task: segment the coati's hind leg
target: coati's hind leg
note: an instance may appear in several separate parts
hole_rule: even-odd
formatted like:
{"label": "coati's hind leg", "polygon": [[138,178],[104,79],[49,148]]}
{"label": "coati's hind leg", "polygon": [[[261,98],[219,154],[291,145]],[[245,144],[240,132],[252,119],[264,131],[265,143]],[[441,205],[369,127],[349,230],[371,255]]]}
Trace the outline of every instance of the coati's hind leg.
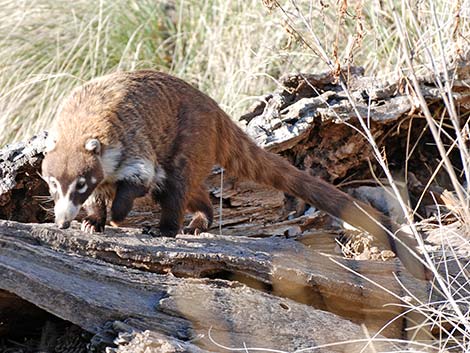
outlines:
{"label": "coati's hind leg", "polygon": [[192,191],[187,204],[187,208],[193,215],[192,219],[189,225],[184,228],[184,233],[197,235],[208,230],[212,223],[213,219],[213,210],[209,195],[207,191],[202,187],[201,187],[196,190]]}
{"label": "coati's hind leg", "polygon": [[148,191],[147,187],[141,184],[137,184],[127,180],[121,180],[116,183],[116,192],[111,208],[111,220],[110,222],[112,226],[118,226],[120,222],[124,220],[132,209],[135,198],[141,197],[145,195]]}
{"label": "coati's hind leg", "polygon": [[107,211],[106,210],[106,201],[103,195],[96,196],[92,196],[83,206],[86,212],[87,212],[87,216],[82,220],[81,230],[90,233],[99,232],[103,232],[105,227]]}

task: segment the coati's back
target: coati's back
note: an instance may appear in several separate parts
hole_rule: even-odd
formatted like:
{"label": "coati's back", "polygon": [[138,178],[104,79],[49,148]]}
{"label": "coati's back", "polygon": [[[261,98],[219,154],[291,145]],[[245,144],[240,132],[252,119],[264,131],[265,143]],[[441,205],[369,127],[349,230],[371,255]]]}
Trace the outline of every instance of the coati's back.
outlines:
{"label": "coati's back", "polygon": [[80,145],[89,137],[99,138],[103,146],[118,146],[125,147],[127,153],[132,154],[133,152],[155,154],[161,159],[168,158],[177,143],[176,138],[180,133],[184,139],[187,131],[196,141],[209,137],[205,131],[211,131],[213,123],[208,115],[214,112],[222,112],[213,100],[185,82],[163,73],[152,71],[138,71],[136,72],[119,72],[93,80],[74,90],[63,106],[54,127],[58,142],[62,139],[68,143],[72,141]]}
{"label": "coati's back", "polygon": [[[423,275],[423,267],[401,243],[397,243],[385,233],[380,224],[393,231],[397,228],[389,219],[371,207],[358,201],[326,182],[294,167],[282,157],[259,148],[220,108],[215,101],[184,81],[166,74],[152,71],[139,71],[128,73],[120,72],[94,80],[75,90],[65,103],[56,122],[50,152],[43,162],[43,173],[53,192],[60,185],[56,197],[56,222],[66,228],[83,204],[89,214],[85,221],[84,230],[101,231],[106,220],[106,204],[111,203],[111,224],[118,224],[126,217],[132,206],[133,199],[150,191],[162,207],[161,234],[173,236],[181,230],[184,212],[186,208],[195,215],[189,226],[190,232],[206,231],[212,222],[212,206],[203,183],[215,163],[220,164],[235,176],[268,185],[293,195],[355,226],[388,239],[392,248],[412,272]],[[405,242],[407,237],[400,236]]]}

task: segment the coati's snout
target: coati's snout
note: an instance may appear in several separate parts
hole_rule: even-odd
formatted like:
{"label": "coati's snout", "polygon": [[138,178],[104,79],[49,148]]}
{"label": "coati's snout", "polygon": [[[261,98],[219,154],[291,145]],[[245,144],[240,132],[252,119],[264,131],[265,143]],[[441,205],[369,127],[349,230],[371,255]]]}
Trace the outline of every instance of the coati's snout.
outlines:
{"label": "coati's snout", "polygon": [[68,228],[72,220],[77,216],[86,196],[87,185],[84,177],[80,177],[70,183],[62,182],[55,178],[50,176],[49,179],[49,185],[51,194],[53,194],[55,205],[54,207],[55,221],[59,228],[64,229]]}
{"label": "coati's snout", "polygon": [[61,223],[56,220],[55,222],[57,225],[59,229],[66,229],[70,227],[70,221],[66,221]]}
{"label": "coati's snout", "polygon": [[72,154],[64,154],[62,148],[55,148],[55,145],[62,142],[54,143],[53,149],[47,152],[42,164],[42,177],[48,184],[50,193],[54,200],[54,206],[55,222],[59,229],[64,229],[69,228],[72,220],[76,218],[82,206],[92,193],[103,178],[103,173],[98,156],[99,150],[99,142],[95,139],[91,139],[82,147],[82,151]]}

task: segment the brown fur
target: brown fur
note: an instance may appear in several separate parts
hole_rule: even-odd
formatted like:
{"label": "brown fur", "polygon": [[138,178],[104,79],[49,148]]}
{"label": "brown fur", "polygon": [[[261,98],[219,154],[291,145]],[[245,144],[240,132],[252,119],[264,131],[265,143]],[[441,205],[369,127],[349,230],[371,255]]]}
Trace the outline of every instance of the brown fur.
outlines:
{"label": "brown fur", "polygon": [[[116,73],[90,82],[75,91],[64,105],[56,125],[56,157],[50,159],[49,169],[60,169],[63,178],[72,178],[81,173],[84,165],[96,163],[96,158],[83,152],[86,141],[91,138],[97,138],[105,150],[113,147],[122,148],[123,160],[142,157],[163,168],[166,173],[164,184],[157,188],[147,185],[162,208],[161,230],[164,235],[175,235],[181,228],[185,209],[189,209],[195,216],[189,227],[192,232],[204,231],[209,227],[213,216],[209,198],[203,184],[215,163],[221,165],[232,175],[270,186],[296,196],[334,216],[384,239],[398,255],[411,272],[420,277],[426,277],[424,268],[404,247],[386,234],[381,225],[394,232],[396,228],[388,218],[371,207],[354,199],[334,186],[295,167],[279,156],[259,148],[222,110],[216,102],[184,81],[163,73],[151,71],[127,72]],[[140,191],[133,191],[132,186],[124,191],[138,197]],[[121,211],[122,203],[115,202],[114,208]],[[111,180],[99,180],[103,183],[116,182]],[[123,218],[115,219],[111,221],[117,223]],[[400,232],[399,238],[406,239]]]}

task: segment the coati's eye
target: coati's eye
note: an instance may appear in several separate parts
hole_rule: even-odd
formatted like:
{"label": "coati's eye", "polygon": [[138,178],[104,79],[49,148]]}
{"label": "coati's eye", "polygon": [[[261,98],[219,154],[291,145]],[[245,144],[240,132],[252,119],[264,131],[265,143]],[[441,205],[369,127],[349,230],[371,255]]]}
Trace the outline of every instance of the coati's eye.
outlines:
{"label": "coati's eye", "polygon": [[57,192],[57,188],[58,186],[56,181],[52,179],[49,179],[49,186],[50,192],[51,194],[55,194]]}
{"label": "coati's eye", "polygon": [[80,177],[77,181],[76,186],[76,190],[78,193],[82,193],[86,192],[86,191],[88,187],[86,183],[86,179],[84,177]]}

